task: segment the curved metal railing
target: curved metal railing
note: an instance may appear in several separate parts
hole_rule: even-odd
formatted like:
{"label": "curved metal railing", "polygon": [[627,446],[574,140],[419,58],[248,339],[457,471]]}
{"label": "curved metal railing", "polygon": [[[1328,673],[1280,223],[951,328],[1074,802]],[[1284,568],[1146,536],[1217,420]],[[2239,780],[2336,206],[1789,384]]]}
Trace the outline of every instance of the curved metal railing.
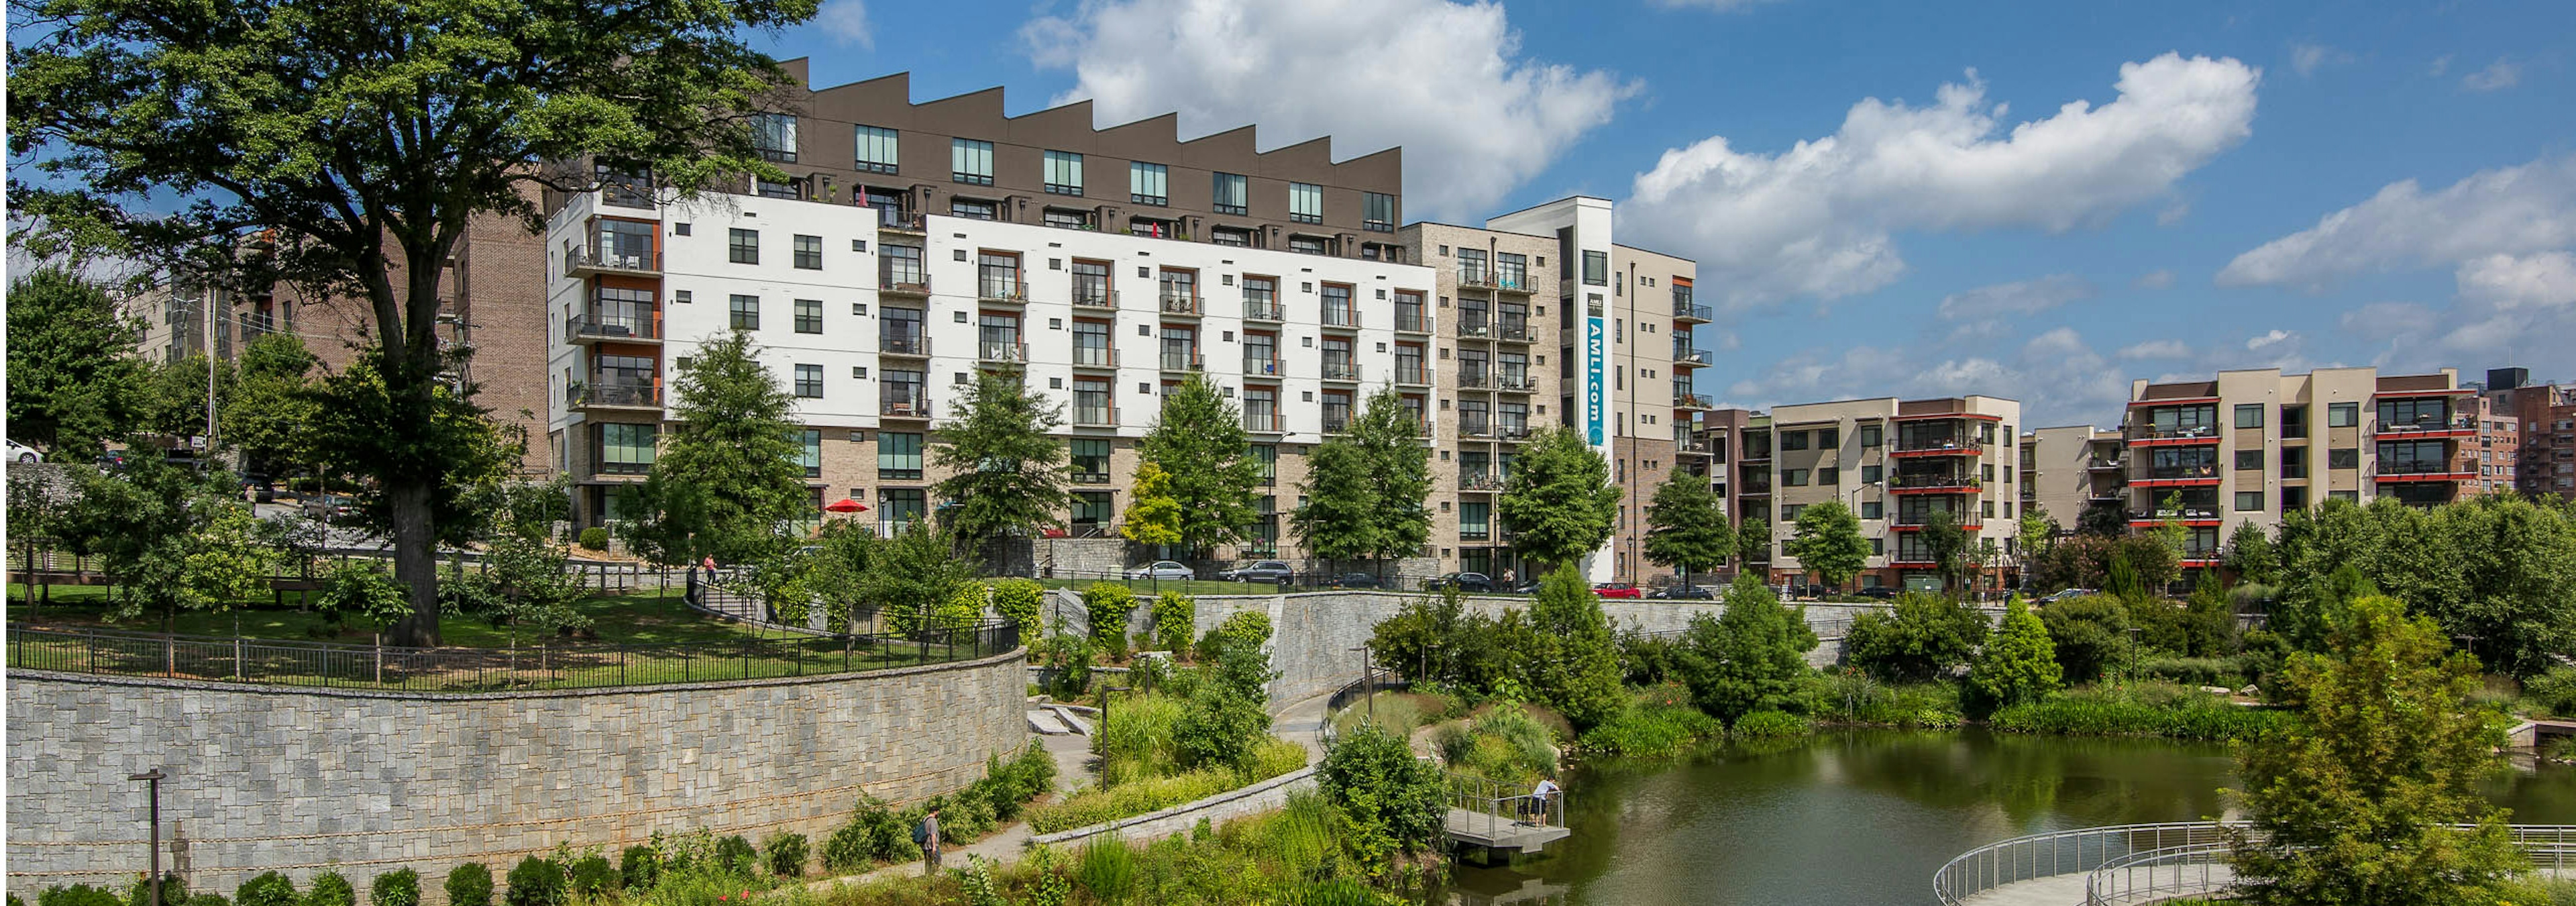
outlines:
{"label": "curved metal railing", "polygon": [[[1976,894],[2014,883],[2078,873],[2087,875],[2086,906],[2149,902],[2180,896],[2221,892],[2235,881],[2228,864],[2227,830],[2246,823],[2201,821],[2107,826],[2021,836],[1980,847],[1956,857],[1934,874],[1933,889],[1940,903],[1953,906]],[[2576,825],[2512,825],[2509,832],[2537,869],[2564,877],[2576,872]]]}
{"label": "curved metal railing", "polygon": [[2085,906],[2107,906],[2111,904],[2148,903],[2179,896],[2217,892],[2233,885],[2234,872],[2227,860],[2231,848],[2225,843],[2171,847],[2134,853],[2111,860],[2088,873]]}

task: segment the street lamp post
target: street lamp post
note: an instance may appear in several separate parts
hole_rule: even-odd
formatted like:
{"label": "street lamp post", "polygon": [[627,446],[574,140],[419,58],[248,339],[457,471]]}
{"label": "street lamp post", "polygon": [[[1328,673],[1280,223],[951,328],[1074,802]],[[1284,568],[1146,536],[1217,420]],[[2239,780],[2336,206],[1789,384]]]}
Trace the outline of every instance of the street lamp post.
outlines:
{"label": "street lamp post", "polygon": [[1369,644],[1364,644],[1353,649],[1363,654],[1364,669],[1363,674],[1364,695],[1368,705],[1368,720],[1374,725],[1374,676],[1373,659]]}
{"label": "street lamp post", "polygon": [[157,768],[145,772],[129,775],[128,779],[146,781],[149,786],[150,812],[149,855],[150,901],[149,906],[162,906],[162,876],[159,859],[158,785],[168,776]]}

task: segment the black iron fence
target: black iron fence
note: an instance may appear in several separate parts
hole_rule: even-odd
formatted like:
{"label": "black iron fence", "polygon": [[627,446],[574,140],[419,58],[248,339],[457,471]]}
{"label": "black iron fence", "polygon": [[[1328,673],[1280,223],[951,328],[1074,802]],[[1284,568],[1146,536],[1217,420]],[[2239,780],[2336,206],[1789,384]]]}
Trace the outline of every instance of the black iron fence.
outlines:
{"label": "black iron fence", "polygon": [[12,628],[7,636],[10,669],[289,686],[447,692],[598,688],[822,675],[970,660],[1006,653],[1020,647],[1018,626],[1005,621],[958,629],[926,628],[917,631],[772,638],[746,636],[727,641],[653,645],[545,644],[505,648],[415,648],[224,637]]}

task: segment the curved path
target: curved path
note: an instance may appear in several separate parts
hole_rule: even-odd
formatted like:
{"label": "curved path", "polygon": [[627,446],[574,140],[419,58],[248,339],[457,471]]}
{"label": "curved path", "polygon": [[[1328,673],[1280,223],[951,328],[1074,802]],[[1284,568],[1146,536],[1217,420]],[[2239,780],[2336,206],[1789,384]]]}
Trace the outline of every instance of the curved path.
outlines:
{"label": "curved path", "polygon": [[[2104,906],[2221,893],[2233,884],[2235,874],[2226,863],[2226,831],[2242,823],[2179,822],[2109,826],[2031,835],[2004,840],[1960,855],[1933,875],[1936,900],[1946,906]],[[2576,825],[2512,825],[2512,833],[2543,876],[2576,877]]]}

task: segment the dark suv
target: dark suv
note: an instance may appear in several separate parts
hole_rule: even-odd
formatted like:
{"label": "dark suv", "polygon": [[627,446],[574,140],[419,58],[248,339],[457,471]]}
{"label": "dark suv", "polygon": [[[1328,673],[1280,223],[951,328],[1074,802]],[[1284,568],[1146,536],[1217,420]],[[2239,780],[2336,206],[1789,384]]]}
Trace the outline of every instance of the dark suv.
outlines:
{"label": "dark suv", "polygon": [[1453,572],[1423,582],[1422,587],[1425,591],[1446,589],[1453,586],[1464,592],[1493,592],[1493,582],[1486,574],[1471,572]]}
{"label": "dark suv", "polygon": [[1217,572],[1216,578],[1222,581],[1276,583],[1289,579],[1294,571],[1282,560],[1260,560],[1238,567]]}

